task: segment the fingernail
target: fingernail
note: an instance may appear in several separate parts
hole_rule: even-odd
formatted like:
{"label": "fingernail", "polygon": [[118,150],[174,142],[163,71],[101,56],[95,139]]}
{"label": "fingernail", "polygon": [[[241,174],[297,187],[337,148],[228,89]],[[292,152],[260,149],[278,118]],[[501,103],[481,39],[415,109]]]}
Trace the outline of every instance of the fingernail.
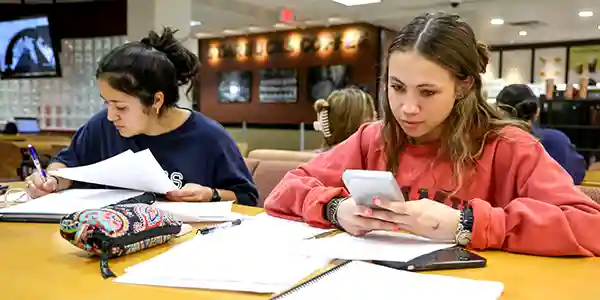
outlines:
{"label": "fingernail", "polygon": [[400,230],[398,225],[395,225],[393,229],[395,232],[399,231]]}
{"label": "fingernail", "polygon": [[366,214],[369,215],[373,214],[372,213],[372,210],[369,208],[366,209]]}
{"label": "fingernail", "polygon": [[372,199],[372,203],[375,204],[377,204],[378,200],[377,197],[373,197]]}

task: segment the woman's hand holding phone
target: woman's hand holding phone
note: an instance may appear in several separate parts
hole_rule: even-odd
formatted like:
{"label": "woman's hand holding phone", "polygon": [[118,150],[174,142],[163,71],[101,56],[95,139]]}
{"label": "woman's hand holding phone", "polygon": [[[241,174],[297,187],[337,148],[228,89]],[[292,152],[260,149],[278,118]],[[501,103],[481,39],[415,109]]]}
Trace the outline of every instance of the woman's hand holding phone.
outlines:
{"label": "woman's hand holding phone", "polygon": [[403,230],[421,236],[437,240],[454,240],[460,220],[460,211],[452,208],[444,204],[428,199],[424,199],[404,202],[402,201],[392,201],[384,199],[373,198],[373,205],[381,209],[375,209],[361,205],[357,205],[353,199],[349,199],[339,204],[337,212],[337,219],[340,226],[350,234],[360,236],[374,230],[396,231]]}
{"label": "woman's hand holding phone", "polygon": [[392,231],[396,230],[396,224],[378,219],[370,217],[368,212],[373,210],[369,207],[357,204],[354,199],[350,198],[343,201],[338,206],[336,215],[339,225],[347,232],[352,235],[359,236],[364,235],[373,230],[383,230]]}

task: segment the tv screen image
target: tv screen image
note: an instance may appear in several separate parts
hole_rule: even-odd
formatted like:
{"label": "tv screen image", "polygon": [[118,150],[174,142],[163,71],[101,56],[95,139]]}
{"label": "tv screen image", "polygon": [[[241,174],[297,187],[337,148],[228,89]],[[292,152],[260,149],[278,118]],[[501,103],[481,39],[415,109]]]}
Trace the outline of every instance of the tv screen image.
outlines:
{"label": "tv screen image", "polygon": [[270,68],[261,70],[260,74],[259,95],[259,101],[263,103],[292,103],[297,102],[298,96],[298,81],[296,69],[286,68]]}
{"label": "tv screen image", "polygon": [[245,103],[250,101],[251,97],[252,71],[232,71],[230,72],[222,72],[218,74],[218,98],[221,103]]}
{"label": "tv screen image", "polygon": [[47,17],[41,16],[0,22],[0,73],[2,78],[10,78],[45,77],[60,76],[60,69],[56,50],[50,32],[50,25]]}
{"label": "tv screen image", "polygon": [[350,82],[350,69],[348,65],[332,65],[328,66],[320,66],[310,67],[308,71],[308,91],[309,97],[313,100],[324,99],[332,92],[335,90],[347,87]]}

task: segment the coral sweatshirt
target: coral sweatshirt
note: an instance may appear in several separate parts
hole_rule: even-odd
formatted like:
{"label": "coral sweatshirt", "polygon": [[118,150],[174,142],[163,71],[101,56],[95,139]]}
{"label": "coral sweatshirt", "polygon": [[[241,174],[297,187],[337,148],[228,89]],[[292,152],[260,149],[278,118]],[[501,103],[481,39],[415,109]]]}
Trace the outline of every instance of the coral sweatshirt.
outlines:
{"label": "coral sweatshirt", "polygon": [[[570,175],[553,159],[549,156],[540,143],[528,133],[515,127],[504,127],[498,136],[486,144],[482,155],[471,174],[453,196],[449,197],[447,192],[455,188],[451,163],[438,160],[432,163],[437,156],[439,143],[408,145],[400,155],[400,170],[395,178],[409,200],[428,198],[459,209],[468,204],[472,206],[474,214],[473,238],[469,247],[476,249],[500,249],[512,252],[549,256],[577,255],[588,256],[600,256],[600,204],[594,202],[574,185]],[[273,216],[307,222],[316,227],[329,227],[333,226],[323,218],[323,206],[334,197],[349,196],[341,179],[344,169],[385,170],[385,157],[381,135],[382,124],[378,122],[364,125],[349,139],[312,160],[287,173],[265,201],[265,211]]]}

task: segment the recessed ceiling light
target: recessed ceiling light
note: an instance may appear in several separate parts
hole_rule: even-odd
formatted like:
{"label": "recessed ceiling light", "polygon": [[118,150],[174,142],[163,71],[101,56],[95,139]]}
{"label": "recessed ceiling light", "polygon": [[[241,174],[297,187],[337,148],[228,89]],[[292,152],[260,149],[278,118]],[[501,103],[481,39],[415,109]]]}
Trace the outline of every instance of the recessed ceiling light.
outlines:
{"label": "recessed ceiling light", "polygon": [[214,34],[206,33],[199,32],[194,34],[196,38],[200,39],[205,38],[212,37],[213,35]]}
{"label": "recessed ceiling light", "polygon": [[499,18],[493,18],[495,19],[491,19],[490,23],[493,25],[500,25],[504,24],[504,20]]}
{"label": "recessed ceiling light", "polygon": [[329,18],[328,18],[327,22],[330,24],[339,24],[350,23],[352,22],[348,19],[333,17]]}
{"label": "recessed ceiling light", "polygon": [[252,32],[256,32],[265,31],[263,28],[255,26],[249,26],[248,29],[248,31]]}
{"label": "recessed ceiling light", "polygon": [[381,0],[331,0],[334,2],[347,6],[353,6],[370,4],[381,3]]}
{"label": "recessed ceiling light", "polygon": [[522,36],[526,36],[528,34],[527,31],[521,30],[523,31],[519,31],[519,35]]}
{"label": "recessed ceiling light", "polygon": [[277,28],[278,29],[287,29],[292,28],[292,26],[288,24],[284,23],[276,23],[273,27]]}
{"label": "recessed ceiling light", "polygon": [[600,26],[599,24],[597,28],[600,30]]}
{"label": "recessed ceiling light", "polygon": [[235,35],[242,34],[242,32],[240,30],[226,29],[224,31],[223,29],[223,34],[230,35]]}
{"label": "recessed ceiling light", "polygon": [[580,11],[578,15],[583,18],[586,17],[591,17],[595,14],[591,11]]}
{"label": "recessed ceiling light", "polygon": [[198,26],[202,25],[202,22],[200,21],[196,21],[192,20],[191,22],[190,20],[190,26]]}

